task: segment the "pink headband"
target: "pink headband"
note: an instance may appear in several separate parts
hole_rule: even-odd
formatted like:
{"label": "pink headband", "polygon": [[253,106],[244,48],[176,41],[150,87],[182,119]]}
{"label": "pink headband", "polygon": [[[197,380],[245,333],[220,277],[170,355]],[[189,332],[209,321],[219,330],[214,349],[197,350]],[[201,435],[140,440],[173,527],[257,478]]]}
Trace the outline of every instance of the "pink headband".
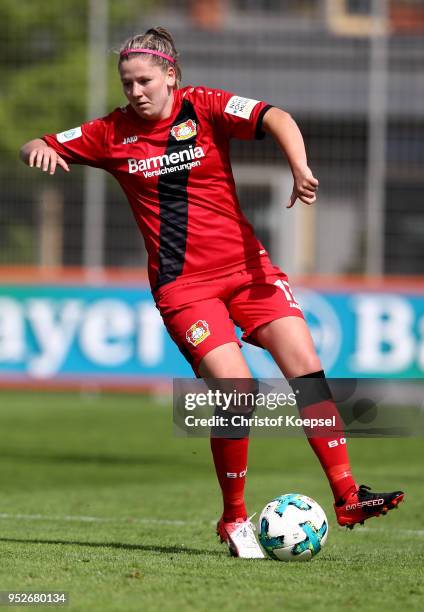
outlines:
{"label": "pink headband", "polygon": [[120,58],[127,56],[131,53],[144,53],[161,57],[167,60],[174,65],[175,59],[168,55],[158,51],[150,49],[142,48],[128,48],[120,51]]}

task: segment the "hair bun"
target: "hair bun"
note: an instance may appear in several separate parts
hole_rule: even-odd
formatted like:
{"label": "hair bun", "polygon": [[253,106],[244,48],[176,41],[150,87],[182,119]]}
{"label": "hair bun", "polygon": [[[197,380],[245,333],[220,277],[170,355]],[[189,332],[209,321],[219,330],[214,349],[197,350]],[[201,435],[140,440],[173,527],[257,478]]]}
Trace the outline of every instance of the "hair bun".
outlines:
{"label": "hair bun", "polygon": [[148,29],[145,34],[146,35],[151,35],[160,37],[166,39],[175,49],[174,41],[172,36],[168,30],[162,27],[159,26]]}

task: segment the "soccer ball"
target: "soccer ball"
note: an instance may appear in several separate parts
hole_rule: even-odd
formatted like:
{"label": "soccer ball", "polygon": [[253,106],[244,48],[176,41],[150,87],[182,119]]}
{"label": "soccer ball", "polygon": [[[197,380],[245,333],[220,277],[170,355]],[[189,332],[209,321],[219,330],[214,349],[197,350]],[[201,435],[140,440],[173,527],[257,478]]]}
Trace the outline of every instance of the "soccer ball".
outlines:
{"label": "soccer ball", "polygon": [[268,503],[261,512],[258,523],[259,540],[263,548],[271,559],[282,561],[304,561],[309,560],[319,552],[327,539],[329,526],[325,513],[318,503],[306,496],[294,493],[279,496]]}

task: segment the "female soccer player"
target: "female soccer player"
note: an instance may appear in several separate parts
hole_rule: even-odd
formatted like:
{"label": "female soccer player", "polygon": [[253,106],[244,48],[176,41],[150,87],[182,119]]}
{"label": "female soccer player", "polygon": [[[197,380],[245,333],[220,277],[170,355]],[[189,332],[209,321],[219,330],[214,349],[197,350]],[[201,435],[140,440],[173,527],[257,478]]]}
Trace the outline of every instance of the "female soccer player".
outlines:
{"label": "female soccer player", "polygon": [[[295,122],[289,114],[266,103],[204,86],[180,88],[181,70],[172,36],[163,28],[153,28],[126,41],[119,54],[119,73],[128,105],[73,129],[30,141],[21,148],[21,158],[28,165],[54,174],[58,165],[67,172],[71,163],[85,164],[105,169],[117,179],[126,194],[145,242],[148,255],[148,273],[154,299],[169,333],[198,376],[211,379],[252,378],[234,329],[234,322],[244,331],[243,339],[268,350],[297,395],[298,408],[306,415],[335,416],[341,431],[342,425],[302,312],[291,291],[286,275],[274,265],[242,213],[237,198],[229,157],[229,139],[260,139],[266,132],[274,138],[289,162],[293,176],[293,190],[287,207],[292,207],[298,199],[308,206],[315,202],[319,183],[308,166],[303,139]],[[218,479],[222,490],[224,509],[216,531],[233,555],[248,558],[263,558],[243,502],[249,437],[237,439],[211,437],[211,447]],[[372,493],[368,487],[357,486],[352,476],[344,438],[310,437],[309,441],[327,476],[335,498],[335,511],[339,524],[350,526],[395,507],[403,498],[403,492]]]}

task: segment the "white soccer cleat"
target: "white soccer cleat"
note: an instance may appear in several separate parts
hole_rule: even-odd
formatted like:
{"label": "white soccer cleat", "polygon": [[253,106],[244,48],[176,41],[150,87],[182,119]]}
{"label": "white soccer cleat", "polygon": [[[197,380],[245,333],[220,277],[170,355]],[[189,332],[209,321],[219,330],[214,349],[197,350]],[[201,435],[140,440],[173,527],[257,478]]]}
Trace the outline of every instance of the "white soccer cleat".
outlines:
{"label": "white soccer cleat", "polygon": [[221,542],[226,542],[228,546],[231,555],[237,557],[251,559],[264,559],[265,556],[256,538],[254,525],[251,522],[251,517],[245,520],[241,518],[234,522],[224,522],[222,518],[218,521],[217,528],[217,534],[220,538]]}

